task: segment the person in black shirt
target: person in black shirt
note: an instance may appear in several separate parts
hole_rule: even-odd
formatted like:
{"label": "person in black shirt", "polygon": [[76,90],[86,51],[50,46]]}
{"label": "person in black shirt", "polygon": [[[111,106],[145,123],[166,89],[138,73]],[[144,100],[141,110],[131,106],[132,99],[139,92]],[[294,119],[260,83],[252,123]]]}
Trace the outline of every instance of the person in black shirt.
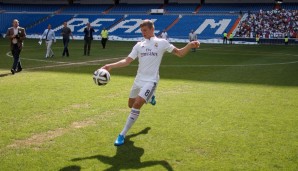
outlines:
{"label": "person in black shirt", "polygon": [[87,27],[84,30],[85,35],[84,38],[84,56],[86,56],[86,51],[87,53],[88,57],[90,54],[91,42],[93,39],[93,32],[95,32],[95,30],[91,27],[90,23],[87,23]]}
{"label": "person in black shirt", "polygon": [[70,36],[71,36],[73,40],[73,37],[71,29],[68,27],[67,26],[67,22],[64,22],[63,24],[64,26],[61,31],[61,34],[63,38],[64,49],[62,55],[62,57],[64,57],[66,53],[67,57],[69,57],[68,44],[70,40]]}

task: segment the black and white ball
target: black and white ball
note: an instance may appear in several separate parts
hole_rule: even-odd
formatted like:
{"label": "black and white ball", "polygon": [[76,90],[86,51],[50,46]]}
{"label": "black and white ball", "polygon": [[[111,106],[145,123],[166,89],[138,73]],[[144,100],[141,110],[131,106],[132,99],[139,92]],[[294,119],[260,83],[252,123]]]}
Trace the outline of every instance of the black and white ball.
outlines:
{"label": "black and white ball", "polygon": [[95,71],[94,70],[93,79],[95,83],[96,84],[100,86],[105,85],[110,81],[110,73],[105,69],[99,69]]}

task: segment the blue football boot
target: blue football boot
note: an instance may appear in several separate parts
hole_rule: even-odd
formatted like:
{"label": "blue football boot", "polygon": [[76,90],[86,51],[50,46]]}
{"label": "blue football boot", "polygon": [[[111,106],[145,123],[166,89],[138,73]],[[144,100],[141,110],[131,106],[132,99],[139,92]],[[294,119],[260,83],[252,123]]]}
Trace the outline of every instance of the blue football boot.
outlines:
{"label": "blue football boot", "polygon": [[114,144],[116,146],[120,146],[124,144],[125,137],[123,136],[125,135],[120,135],[119,133],[119,135],[115,141]]}
{"label": "blue football boot", "polygon": [[154,94],[151,99],[150,104],[154,105],[152,106],[156,105],[156,102]]}

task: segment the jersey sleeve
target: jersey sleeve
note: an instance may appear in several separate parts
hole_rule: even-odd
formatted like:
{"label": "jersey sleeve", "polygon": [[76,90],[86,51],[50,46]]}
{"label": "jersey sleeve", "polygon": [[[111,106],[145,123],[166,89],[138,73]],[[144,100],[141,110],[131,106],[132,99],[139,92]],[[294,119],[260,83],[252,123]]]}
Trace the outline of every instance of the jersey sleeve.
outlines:
{"label": "jersey sleeve", "polygon": [[138,56],[138,51],[139,43],[137,43],[133,48],[131,52],[128,56],[129,57],[135,60]]}
{"label": "jersey sleeve", "polygon": [[166,51],[170,53],[174,50],[175,46],[167,41],[168,40],[164,40],[165,44],[164,43],[165,47],[164,45],[165,52]]}

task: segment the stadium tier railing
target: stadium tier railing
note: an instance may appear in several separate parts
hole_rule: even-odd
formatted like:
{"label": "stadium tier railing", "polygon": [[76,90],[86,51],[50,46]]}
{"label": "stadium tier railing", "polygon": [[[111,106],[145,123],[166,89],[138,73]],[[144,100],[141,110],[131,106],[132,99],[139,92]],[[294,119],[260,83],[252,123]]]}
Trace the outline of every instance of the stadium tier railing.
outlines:
{"label": "stadium tier railing", "polygon": [[[260,38],[259,43],[259,44],[272,45],[276,44],[283,45],[285,44],[285,39],[283,38]],[[256,39],[254,38],[241,38],[235,37],[234,36],[233,41],[250,42],[256,42]],[[287,44],[292,45],[298,45],[298,38],[289,38],[289,43]]]}

